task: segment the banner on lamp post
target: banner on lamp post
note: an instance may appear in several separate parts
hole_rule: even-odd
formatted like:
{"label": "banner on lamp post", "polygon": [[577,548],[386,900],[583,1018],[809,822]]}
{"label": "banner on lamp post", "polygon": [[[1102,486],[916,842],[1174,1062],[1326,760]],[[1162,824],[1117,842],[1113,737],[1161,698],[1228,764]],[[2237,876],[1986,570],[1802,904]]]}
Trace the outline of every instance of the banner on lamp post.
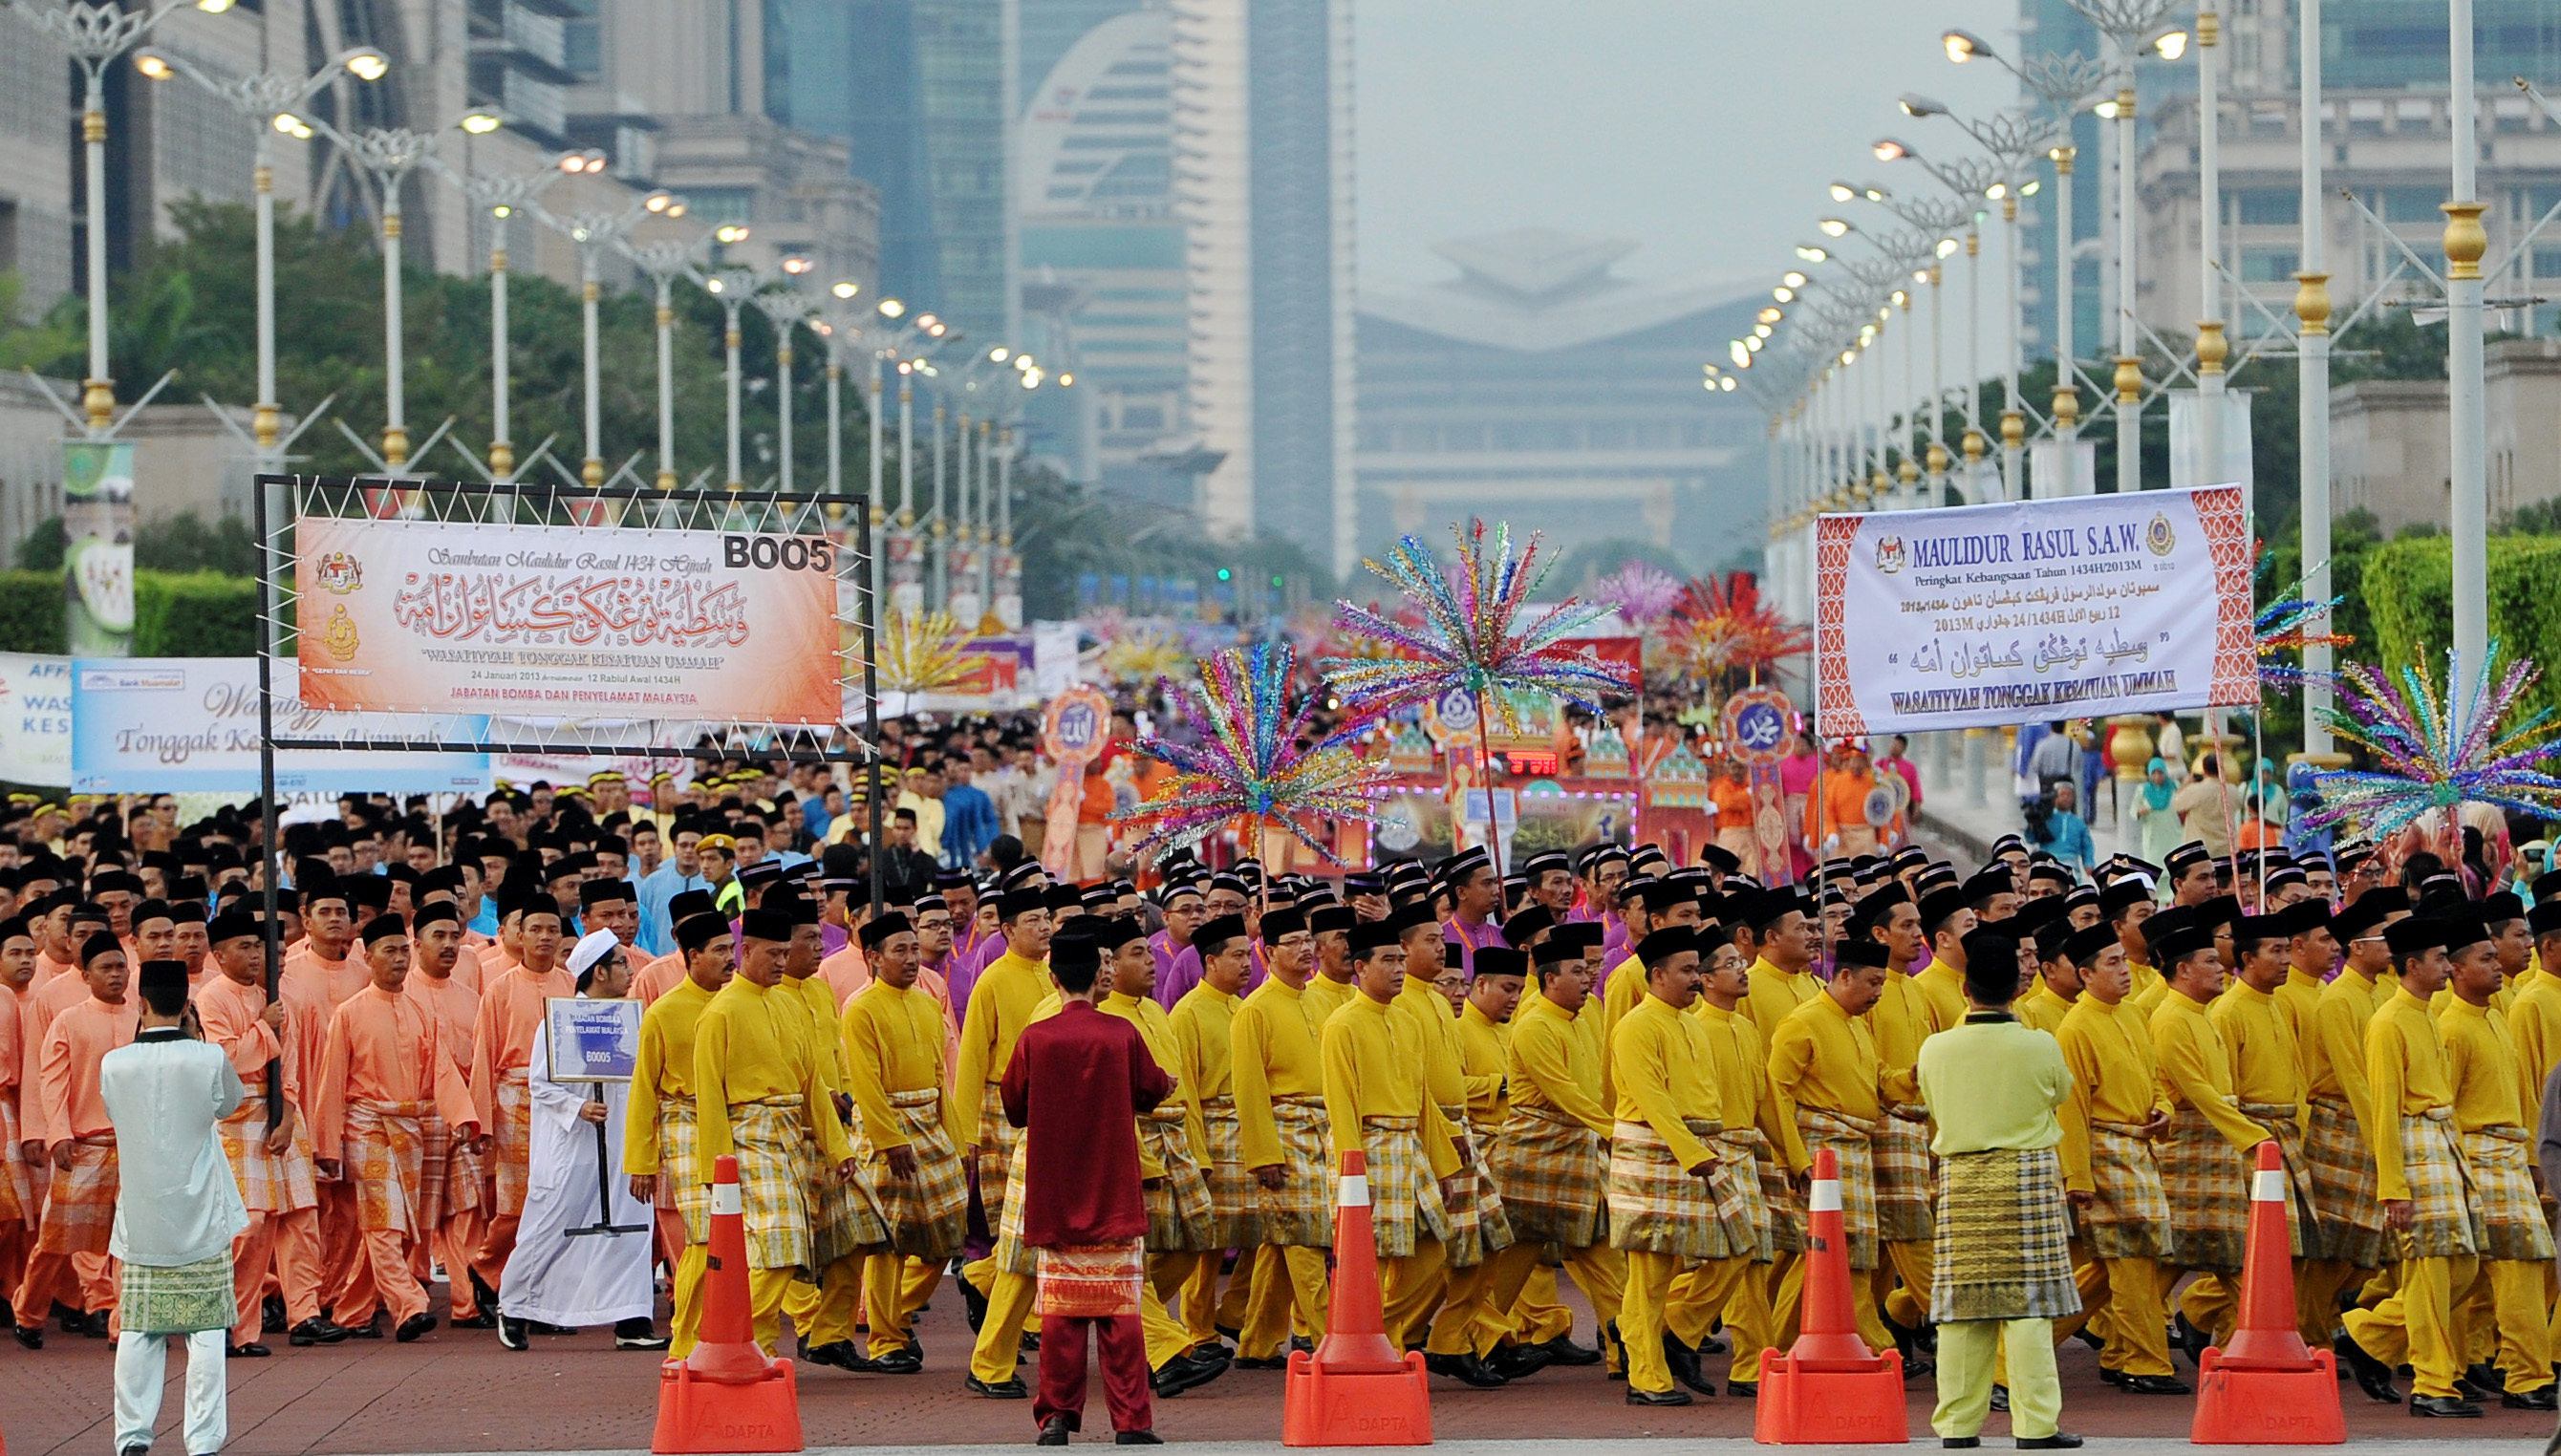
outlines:
{"label": "banner on lamp post", "polygon": [[74,657],[117,657],[131,654],[134,620],[133,512],[133,443],[125,441],[69,440],[64,443],[63,520],[66,539],[65,573],[67,651]]}
{"label": "banner on lamp post", "polygon": [[2239,486],[2216,487],[1908,512],[1822,516],[1816,528],[1817,728],[1824,734],[1925,730],[2258,703],[2249,534]]}
{"label": "banner on lamp post", "polygon": [[2242,489],[2245,509],[2255,500],[2254,487],[2251,393],[2227,389],[2221,396],[2219,460],[2204,461],[2201,447],[2202,396],[2195,390],[2169,390],[2169,456],[2171,489],[2190,489],[2201,485],[2236,484]]}

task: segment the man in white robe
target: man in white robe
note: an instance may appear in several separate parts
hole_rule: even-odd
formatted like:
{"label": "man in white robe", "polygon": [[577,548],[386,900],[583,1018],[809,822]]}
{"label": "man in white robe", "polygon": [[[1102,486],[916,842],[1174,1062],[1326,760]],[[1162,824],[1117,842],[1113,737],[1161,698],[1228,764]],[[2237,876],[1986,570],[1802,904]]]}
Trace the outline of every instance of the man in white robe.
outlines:
{"label": "man in white robe", "polygon": [[[622,1148],[629,1083],[552,1079],[553,1043],[548,1024],[532,1049],[528,1071],[532,1105],[528,1197],[517,1240],[501,1280],[500,1338],[506,1349],[525,1350],[528,1323],[567,1329],[611,1323],[617,1350],[664,1351],[670,1342],[653,1331],[652,1208],[631,1198],[627,1178],[604,1177],[606,1150]],[[567,960],[582,1000],[618,1001],[627,993],[632,968],[613,931],[598,929],[581,938]]]}

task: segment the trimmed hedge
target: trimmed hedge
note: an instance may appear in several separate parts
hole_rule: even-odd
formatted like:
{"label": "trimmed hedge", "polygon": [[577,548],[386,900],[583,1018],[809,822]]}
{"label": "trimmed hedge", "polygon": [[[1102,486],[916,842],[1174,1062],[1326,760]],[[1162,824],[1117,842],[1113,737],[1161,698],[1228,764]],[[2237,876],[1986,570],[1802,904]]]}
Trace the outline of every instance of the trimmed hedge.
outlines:
{"label": "trimmed hedge", "polygon": [[[179,573],[137,570],[135,582],[135,656],[199,657],[255,655],[257,642],[256,578],[209,572]],[[59,654],[65,647],[65,589],[61,572],[0,571],[0,651]]]}
{"label": "trimmed hedge", "polygon": [[[2405,538],[2374,548],[2357,588],[2373,624],[2375,640],[2349,649],[2349,656],[2380,663],[2395,672],[2425,650],[2431,670],[2442,679],[2452,636],[2451,539],[2438,536]],[[2561,709],[2561,681],[2553,673],[2561,664],[2561,536],[2500,535],[2487,538],[2487,592],[2488,634],[2498,643],[2503,664],[2525,656],[2546,667],[2545,674],[2528,695],[2529,708]],[[2467,679],[2477,672],[2478,664],[2464,664]]]}

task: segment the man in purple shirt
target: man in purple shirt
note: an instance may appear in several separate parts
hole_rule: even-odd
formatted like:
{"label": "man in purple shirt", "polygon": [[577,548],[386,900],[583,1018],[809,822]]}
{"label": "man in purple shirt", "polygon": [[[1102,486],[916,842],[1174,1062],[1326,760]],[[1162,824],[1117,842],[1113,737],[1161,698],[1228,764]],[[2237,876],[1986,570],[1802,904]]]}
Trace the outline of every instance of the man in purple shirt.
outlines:
{"label": "man in purple shirt", "polygon": [[1441,868],[1442,877],[1452,896],[1452,913],[1444,927],[1444,939],[1460,947],[1461,962],[1472,972],[1474,950],[1487,945],[1506,946],[1500,927],[1490,919],[1500,892],[1500,883],[1483,848],[1472,848],[1451,857]]}
{"label": "man in purple shirt", "polygon": [[1170,976],[1174,960],[1190,949],[1193,931],[1206,919],[1202,890],[1198,880],[1186,878],[1168,886],[1164,892],[1163,928],[1150,937],[1148,943],[1154,960],[1157,981],[1160,985]]}
{"label": "man in purple shirt", "polygon": [[[1154,998],[1169,1010],[1200,981],[1202,972],[1197,948],[1190,944],[1186,943],[1167,960],[1154,988]],[[1233,875],[1219,874],[1211,878],[1201,899],[1199,920],[1193,926],[1229,915],[1246,916],[1251,894],[1245,880]],[[1262,969],[1258,960],[1255,971]]]}
{"label": "man in purple shirt", "polygon": [[[955,1020],[964,1018],[969,991],[980,974],[1007,951],[1007,941],[1002,933],[983,935],[974,951],[965,955],[958,949],[956,940],[957,912],[955,907],[955,948],[945,957],[950,967],[944,973],[951,1006],[951,1015]],[[1045,872],[1037,861],[1024,861],[1004,876],[997,887],[998,895],[1019,888],[1039,886],[1046,882]]]}

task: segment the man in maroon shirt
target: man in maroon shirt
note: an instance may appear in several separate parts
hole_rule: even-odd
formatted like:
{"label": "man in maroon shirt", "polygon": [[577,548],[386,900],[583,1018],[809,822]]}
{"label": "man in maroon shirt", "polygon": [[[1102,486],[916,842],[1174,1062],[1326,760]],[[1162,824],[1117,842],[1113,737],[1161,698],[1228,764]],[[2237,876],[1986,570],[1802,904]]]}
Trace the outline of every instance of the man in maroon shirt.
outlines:
{"label": "man in maroon shirt", "polygon": [[1087,1330],[1090,1325],[1101,1353],[1107,1401],[1119,1444],[1153,1444],[1148,1365],[1138,1312],[1147,1222],[1134,1121],[1174,1089],[1130,1022],[1098,1011],[1101,940],[1090,932],[1069,931],[1053,940],[1049,968],[1064,998],[1060,1014],[1024,1029],[999,1086],[1007,1121],[1026,1130],[1022,1242],[1039,1252],[1040,1375],[1034,1410],[1042,1445],[1065,1445],[1080,1425],[1087,1385]]}

